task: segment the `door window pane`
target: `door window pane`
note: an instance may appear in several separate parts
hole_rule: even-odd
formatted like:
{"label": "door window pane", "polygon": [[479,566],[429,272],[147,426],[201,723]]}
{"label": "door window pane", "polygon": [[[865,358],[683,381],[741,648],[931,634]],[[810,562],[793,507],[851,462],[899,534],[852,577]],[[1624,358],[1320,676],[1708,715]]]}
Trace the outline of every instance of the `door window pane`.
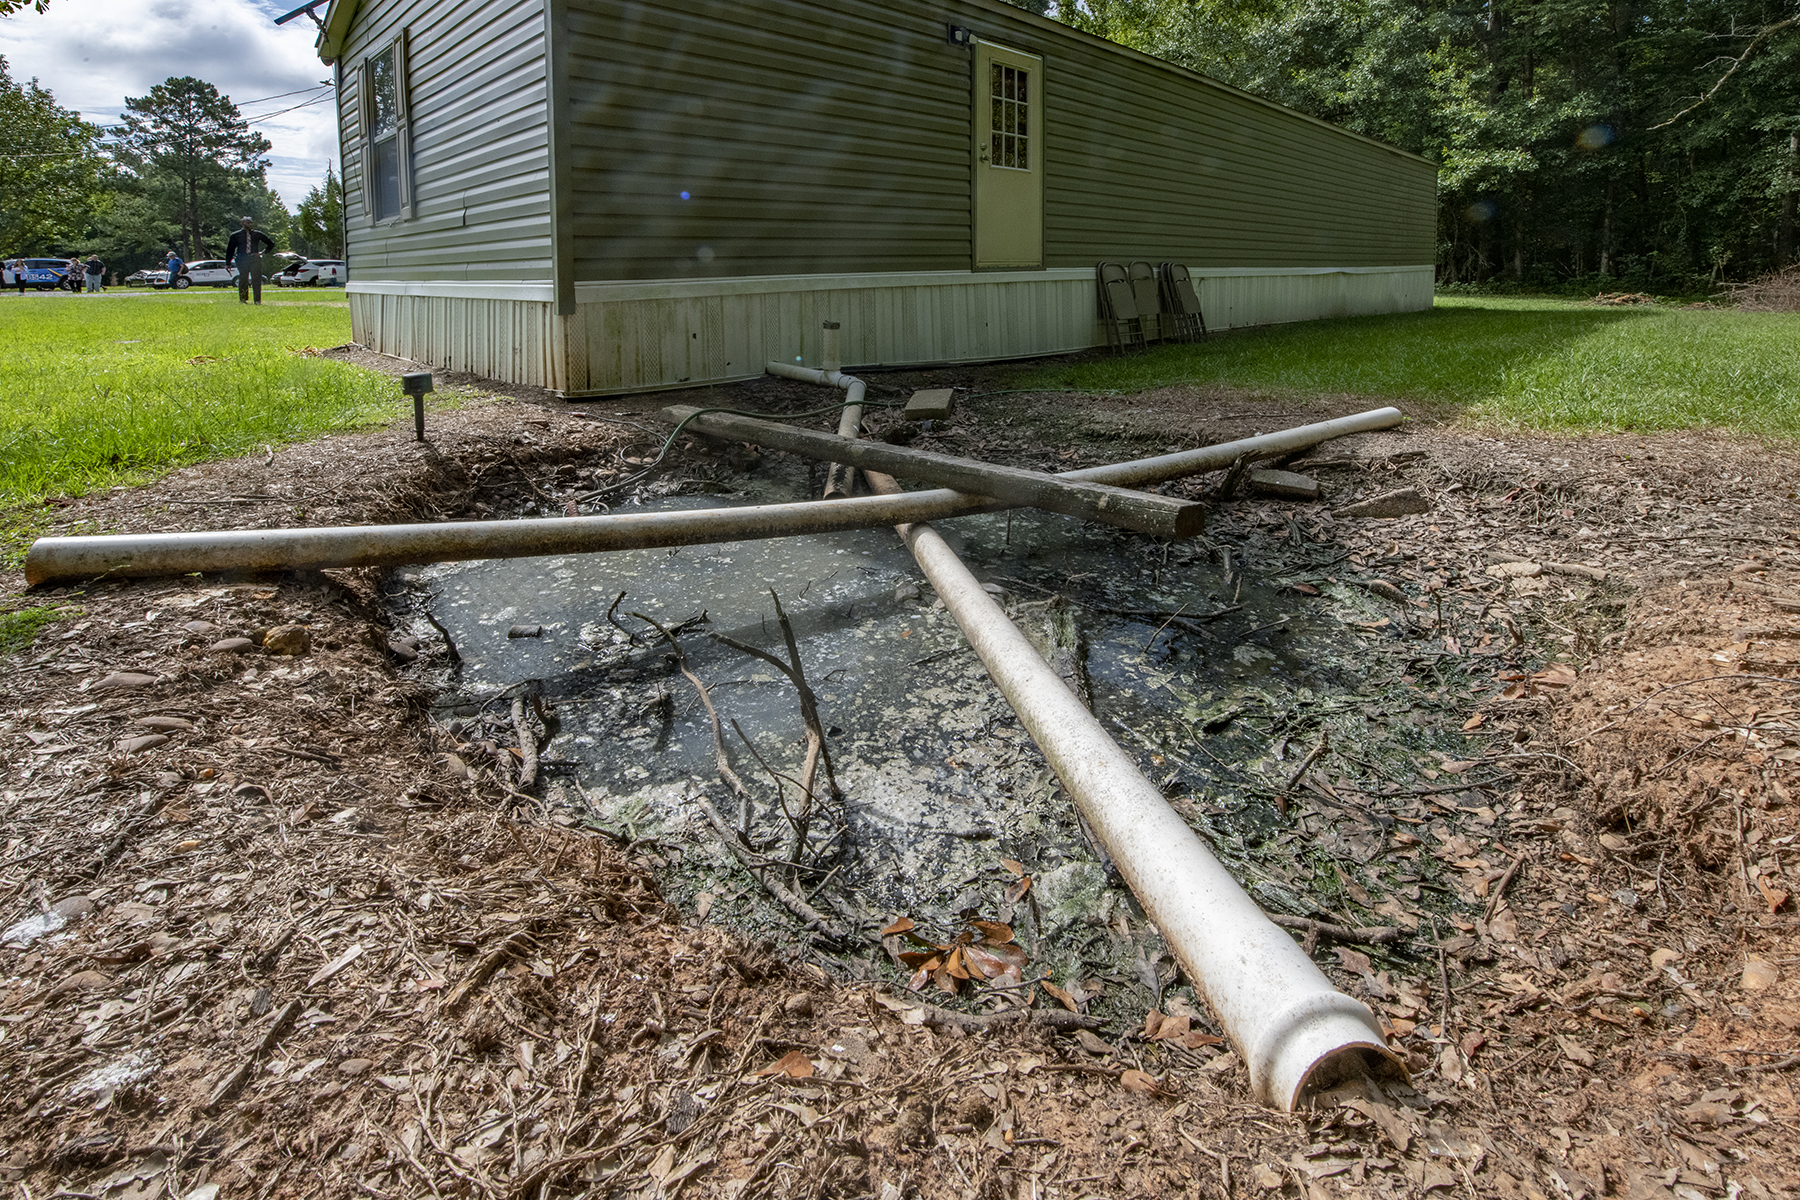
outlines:
{"label": "door window pane", "polygon": [[1024,170],[1030,169],[1029,132],[1029,70],[992,62],[989,79],[990,101],[990,161],[993,166]]}

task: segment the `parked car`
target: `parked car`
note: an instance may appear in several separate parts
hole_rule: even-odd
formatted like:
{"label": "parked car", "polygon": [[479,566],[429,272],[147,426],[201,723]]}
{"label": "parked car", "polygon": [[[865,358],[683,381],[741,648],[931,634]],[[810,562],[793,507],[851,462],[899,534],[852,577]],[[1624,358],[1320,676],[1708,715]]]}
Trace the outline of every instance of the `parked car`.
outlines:
{"label": "parked car", "polygon": [[[56,289],[67,285],[68,265],[66,260],[47,258],[26,258],[24,275],[26,285],[41,291]],[[8,259],[2,277],[4,286],[10,288],[17,287],[18,281]]]}
{"label": "parked car", "polygon": [[222,288],[235,285],[237,278],[236,267],[224,260],[201,260],[186,264],[179,278],[173,282],[173,287],[178,290],[191,286],[209,286]]}
{"label": "parked car", "polygon": [[167,278],[167,270],[157,269],[141,269],[125,277],[124,282],[125,286],[146,286],[159,287],[166,286]]}
{"label": "parked car", "polygon": [[279,286],[342,286],[347,279],[347,264],[342,260],[320,259],[304,259],[285,268],[274,280]]}
{"label": "parked car", "polygon": [[292,251],[271,251],[261,255],[261,273],[266,281],[277,281],[283,273],[297,263],[306,261],[305,257]]}

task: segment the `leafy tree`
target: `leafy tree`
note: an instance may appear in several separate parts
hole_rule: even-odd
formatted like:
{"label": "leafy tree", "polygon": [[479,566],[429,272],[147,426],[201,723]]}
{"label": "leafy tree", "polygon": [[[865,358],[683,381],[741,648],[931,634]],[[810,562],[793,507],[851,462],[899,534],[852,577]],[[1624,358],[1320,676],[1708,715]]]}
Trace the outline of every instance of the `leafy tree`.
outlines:
{"label": "leafy tree", "polygon": [[342,186],[329,162],[326,175],[321,185],[314,187],[296,209],[293,225],[294,234],[305,246],[304,253],[327,258],[342,258],[344,254],[344,230]]}
{"label": "leafy tree", "polygon": [[5,58],[0,55],[0,253],[47,253],[52,246],[63,246],[85,233],[112,169],[97,146],[101,130],[55,103],[53,95],[34,80],[21,84],[11,79]]}
{"label": "leafy tree", "polygon": [[1510,279],[1535,286],[1621,279],[1638,286],[1699,287],[1727,276],[1752,274],[1795,259],[1796,198],[1800,198],[1800,0],[1378,0],[1056,0],[1050,13],[1061,21],[1185,65],[1284,104],[1431,158],[1439,164],[1439,269],[1443,281]]}
{"label": "leafy tree", "polygon": [[153,87],[148,97],[127,97],[120,148],[122,158],[134,171],[149,203],[175,224],[183,252],[190,258],[204,257],[207,243],[223,244],[232,225],[232,205],[243,198],[245,186],[252,183],[268,194],[263,184],[271,142],[250,128],[234,104],[211,84],[192,77],[172,77]]}

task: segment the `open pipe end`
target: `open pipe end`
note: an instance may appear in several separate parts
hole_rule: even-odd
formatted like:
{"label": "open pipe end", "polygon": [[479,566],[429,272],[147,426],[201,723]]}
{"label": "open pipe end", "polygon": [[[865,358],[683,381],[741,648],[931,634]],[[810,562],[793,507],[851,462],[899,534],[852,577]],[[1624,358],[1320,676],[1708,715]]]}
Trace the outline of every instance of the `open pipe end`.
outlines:
{"label": "open pipe end", "polygon": [[1399,1058],[1388,1050],[1378,1021],[1365,1005],[1339,991],[1325,989],[1296,996],[1280,1011],[1265,1014],[1263,1023],[1244,1048],[1253,1089],[1263,1103],[1291,1112],[1315,1095],[1348,1080],[1366,1075],[1404,1080],[1407,1074]]}
{"label": "open pipe end", "polygon": [[1383,1045],[1362,1043],[1341,1047],[1317,1060],[1303,1076],[1286,1109],[1292,1111],[1311,1106],[1317,1097],[1336,1088],[1368,1079],[1386,1082],[1405,1083],[1409,1081],[1408,1072],[1398,1056]]}

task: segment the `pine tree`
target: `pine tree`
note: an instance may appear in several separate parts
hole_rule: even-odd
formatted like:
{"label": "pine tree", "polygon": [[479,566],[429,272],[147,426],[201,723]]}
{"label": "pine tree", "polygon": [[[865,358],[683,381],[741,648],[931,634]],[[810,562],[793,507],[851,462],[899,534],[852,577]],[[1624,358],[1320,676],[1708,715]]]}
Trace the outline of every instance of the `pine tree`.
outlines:
{"label": "pine tree", "polygon": [[248,179],[263,184],[271,142],[251,129],[236,107],[211,84],[193,77],[172,77],[153,87],[148,97],[127,97],[120,151],[125,160],[145,178],[158,178],[169,186],[155,189],[177,228],[189,258],[205,258],[207,240],[224,240],[230,215],[226,206]]}

